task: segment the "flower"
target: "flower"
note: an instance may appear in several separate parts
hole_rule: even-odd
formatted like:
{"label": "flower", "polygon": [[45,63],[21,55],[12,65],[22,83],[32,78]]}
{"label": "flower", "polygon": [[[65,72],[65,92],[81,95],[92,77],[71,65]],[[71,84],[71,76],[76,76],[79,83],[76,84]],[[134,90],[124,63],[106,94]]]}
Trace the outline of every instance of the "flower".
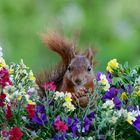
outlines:
{"label": "flower", "polygon": [[98,82],[103,85],[104,85],[103,89],[106,91],[108,91],[110,87],[110,85],[106,77],[107,76],[101,73],[100,76],[100,80]]}
{"label": "flower", "polygon": [[117,59],[113,59],[109,61],[106,69],[107,69],[107,72],[108,70],[111,74],[114,70],[115,69],[119,68],[119,62],[118,64]]}
{"label": "flower", "polygon": [[64,97],[65,101],[66,102],[71,102],[72,101],[71,97],[71,93],[66,92],[65,95],[65,99]]}
{"label": "flower", "polygon": [[60,120],[60,116],[56,116],[58,117],[55,119],[54,125],[55,129],[60,131],[65,132],[69,129],[68,128],[67,124],[63,121]]}
{"label": "flower", "polygon": [[108,99],[112,100],[117,94],[117,89],[115,87],[111,87],[109,90],[109,91],[106,92],[102,98],[104,100]]}
{"label": "flower", "polygon": [[6,65],[5,61],[1,56],[0,58],[0,67],[6,67]]}
{"label": "flower", "polygon": [[65,94],[62,92],[56,91],[54,94],[54,99],[57,100],[59,99],[57,98],[61,99],[65,97]]}
{"label": "flower", "polygon": [[14,73],[14,69],[10,68],[9,70],[9,74],[13,74]]}
{"label": "flower", "polygon": [[124,93],[121,93],[121,99],[124,101],[128,100],[128,98],[126,92],[122,92]]}
{"label": "flower", "polygon": [[12,83],[9,78],[9,74],[7,69],[3,67],[0,71],[0,86],[1,84],[3,89],[6,85],[12,85]]}
{"label": "flower", "polygon": [[117,96],[118,90],[116,88],[112,87],[109,89],[109,92],[108,90],[102,98],[102,100],[106,101],[107,99],[112,100],[113,100],[113,101],[115,105],[116,110],[117,109],[121,109],[120,108],[122,105],[120,98]]}
{"label": "flower", "polygon": [[36,106],[33,104],[28,104],[26,108],[27,113],[28,111],[29,117],[29,118],[33,118],[35,115],[35,110]]}
{"label": "flower", "polygon": [[136,121],[136,116],[134,112],[128,112],[127,117],[127,122],[132,125],[132,121]]}
{"label": "flower", "polygon": [[2,93],[0,93],[0,107],[2,107],[6,104],[5,103],[6,94]]}
{"label": "flower", "polygon": [[111,109],[115,106],[113,101],[111,100],[105,100],[107,101],[103,104],[103,108],[106,109],[108,108]]}
{"label": "flower", "polygon": [[51,82],[46,82],[43,86],[44,89],[46,90],[55,91],[56,90],[56,86],[53,81]]}
{"label": "flower", "polygon": [[9,120],[12,116],[12,110],[10,105],[7,105],[6,114],[6,119]]}
{"label": "flower", "polygon": [[84,125],[83,129],[84,127],[83,131],[84,129],[84,132],[88,132],[94,118],[95,118],[95,114],[96,113],[92,112],[86,116],[84,120],[84,124],[82,125]]}
{"label": "flower", "polygon": [[128,87],[128,92],[129,94],[133,92],[133,88],[132,85],[129,84]]}
{"label": "flower", "polygon": [[122,103],[119,97],[117,96],[113,99],[114,105],[115,103],[115,108],[118,109],[120,109],[122,105]]}
{"label": "flower", "polygon": [[47,116],[45,112],[47,112],[45,110],[45,106],[43,104],[39,104],[38,103],[37,108],[35,115],[32,119],[32,121],[37,123],[38,125],[42,125],[47,122],[48,122]]}
{"label": "flower", "polygon": [[132,125],[139,131],[140,131],[140,115],[137,116],[135,122],[134,120]]}
{"label": "flower", "polygon": [[136,94],[139,98],[140,96],[140,89]]}
{"label": "flower", "polygon": [[70,111],[74,111],[75,109],[74,105],[70,102],[67,102],[63,103],[63,106],[67,108],[69,112]]}
{"label": "flower", "polygon": [[30,71],[29,74],[29,80],[34,81],[37,79],[35,78],[32,71]]}
{"label": "flower", "polygon": [[9,132],[10,138],[9,136],[9,140],[21,140],[21,138],[23,135],[23,134],[20,129],[19,127],[13,127]]}

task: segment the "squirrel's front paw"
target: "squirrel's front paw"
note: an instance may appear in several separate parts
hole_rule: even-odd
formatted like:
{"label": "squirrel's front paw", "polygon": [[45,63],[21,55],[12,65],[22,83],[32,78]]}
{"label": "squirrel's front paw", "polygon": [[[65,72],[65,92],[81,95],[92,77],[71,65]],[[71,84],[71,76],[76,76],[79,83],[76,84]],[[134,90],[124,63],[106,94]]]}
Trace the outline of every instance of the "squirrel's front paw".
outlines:
{"label": "squirrel's front paw", "polygon": [[85,89],[81,89],[81,90],[77,92],[72,94],[72,99],[73,97],[74,103],[81,105],[79,106],[81,107],[86,107],[88,105],[89,99],[88,97]]}

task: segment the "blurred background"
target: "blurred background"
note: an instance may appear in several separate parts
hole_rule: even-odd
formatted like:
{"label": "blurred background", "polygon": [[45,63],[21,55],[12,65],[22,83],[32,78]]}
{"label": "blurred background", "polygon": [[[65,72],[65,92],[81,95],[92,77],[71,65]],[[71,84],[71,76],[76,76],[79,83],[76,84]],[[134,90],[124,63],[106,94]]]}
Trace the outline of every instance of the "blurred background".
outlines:
{"label": "blurred background", "polygon": [[[15,62],[19,62],[21,58],[23,59],[25,64],[31,68],[36,73],[43,69],[44,67],[48,68],[58,62],[60,58],[54,53],[48,50],[41,41],[39,34],[42,32],[46,32],[48,27],[58,29],[63,31],[68,38],[77,39],[77,46],[80,50],[82,48],[85,49],[90,45],[88,44],[92,44],[97,47],[98,52],[96,58],[99,62],[95,70],[101,71],[105,71],[106,65],[109,60],[113,58],[117,58],[120,63],[129,62],[130,66],[138,65],[140,58],[140,0],[0,0],[0,46],[2,46],[4,51],[4,57],[8,63],[12,61]],[[76,34],[80,34],[78,38]]]}

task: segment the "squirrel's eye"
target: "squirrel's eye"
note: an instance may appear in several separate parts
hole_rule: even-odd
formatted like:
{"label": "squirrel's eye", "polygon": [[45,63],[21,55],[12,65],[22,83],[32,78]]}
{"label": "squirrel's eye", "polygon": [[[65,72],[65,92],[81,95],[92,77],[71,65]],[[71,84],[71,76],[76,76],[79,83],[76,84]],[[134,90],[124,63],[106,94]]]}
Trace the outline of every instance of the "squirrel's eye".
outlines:
{"label": "squirrel's eye", "polygon": [[90,72],[92,68],[91,67],[90,65],[87,70]]}
{"label": "squirrel's eye", "polygon": [[71,71],[71,67],[69,65],[67,69],[69,71]]}

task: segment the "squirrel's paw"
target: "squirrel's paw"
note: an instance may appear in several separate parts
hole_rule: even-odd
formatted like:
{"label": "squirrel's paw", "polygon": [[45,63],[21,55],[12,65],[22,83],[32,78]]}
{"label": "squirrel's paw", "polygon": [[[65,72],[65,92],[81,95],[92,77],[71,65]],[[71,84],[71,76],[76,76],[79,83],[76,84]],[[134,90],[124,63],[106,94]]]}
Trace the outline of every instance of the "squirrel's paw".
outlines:
{"label": "squirrel's paw", "polygon": [[72,98],[74,101],[74,105],[75,103],[80,105],[82,107],[86,107],[89,101],[89,99],[86,92],[87,92],[87,90],[83,88],[83,89],[80,90],[80,91],[73,93],[72,94]]}

